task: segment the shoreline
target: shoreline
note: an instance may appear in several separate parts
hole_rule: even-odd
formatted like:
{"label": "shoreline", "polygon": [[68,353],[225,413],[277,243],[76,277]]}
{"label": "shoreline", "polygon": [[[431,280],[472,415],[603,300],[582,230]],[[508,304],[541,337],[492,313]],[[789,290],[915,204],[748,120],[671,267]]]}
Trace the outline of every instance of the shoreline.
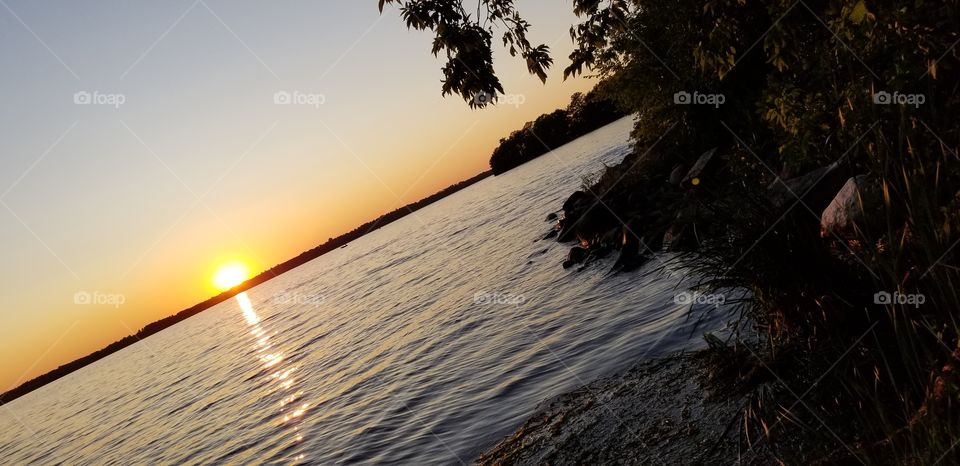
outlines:
{"label": "shoreline", "polygon": [[[747,410],[753,409],[768,387],[754,373],[750,381],[731,373],[729,349],[715,347],[640,361],[634,367],[590,382],[576,389],[544,400],[511,434],[485,449],[475,461],[482,466],[518,465],[641,464],[677,464],[700,465],[727,464],[750,465],[787,464],[844,464],[853,460],[836,437],[812,434],[810,430],[816,423],[815,418],[798,417],[795,424],[787,422],[769,427],[778,431],[774,436],[757,429],[744,430]],[[857,429],[848,416],[837,430],[845,442],[856,436]]]}
{"label": "shoreline", "polygon": [[228,291],[219,294],[174,314],[148,324],[134,334],[126,336],[92,353],[69,362],[27,381],[0,394],[0,407],[106,357],[202,312],[245,291],[268,281],[334,250],[347,246],[350,242],[445,198],[494,175],[490,169],[470,178],[453,184],[436,193],[387,213],[335,238],[331,238],[322,244],[270,268]]}
{"label": "shoreline", "polygon": [[[10,389],[0,394],[0,406],[14,400],[150,336],[202,312],[245,291],[268,281],[334,250],[344,248],[355,240],[490,177],[504,174],[549,152],[538,149],[542,139],[533,131],[555,133],[555,137],[551,139],[554,147],[559,147],[628,116],[611,102],[598,96],[595,90],[588,93],[575,93],[571,98],[570,106],[541,116],[505,137],[490,157],[490,168],[472,177],[455,183],[431,195],[388,212],[351,230],[266,270],[233,288],[171,315],[148,324],[134,334],[126,336],[88,355],[73,360]],[[524,145],[538,148],[532,151],[523,149]],[[577,121],[568,126],[560,120]],[[528,144],[530,139],[536,140],[537,144]]]}
{"label": "shoreline", "polygon": [[[674,355],[640,362],[635,367],[614,375],[601,378],[572,391],[548,399],[540,404],[532,415],[509,436],[486,450],[477,461],[481,465],[514,465],[612,463],[621,464],[730,464],[738,461],[738,431],[732,427],[747,398],[745,394],[709,395],[702,382],[708,371],[700,352]],[[760,464],[771,459],[761,450],[758,461],[745,464]]]}

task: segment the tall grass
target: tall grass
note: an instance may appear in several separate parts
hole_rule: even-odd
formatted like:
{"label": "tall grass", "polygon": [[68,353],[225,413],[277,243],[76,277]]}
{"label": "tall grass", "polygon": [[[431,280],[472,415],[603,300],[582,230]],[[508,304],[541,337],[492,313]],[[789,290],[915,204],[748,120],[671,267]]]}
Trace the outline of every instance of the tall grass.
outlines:
{"label": "tall grass", "polygon": [[[957,180],[959,160],[953,152],[937,143],[907,146],[908,135],[894,139],[903,145],[894,144],[879,131],[864,144],[863,163],[849,167],[867,174],[882,194],[882,208],[857,225],[855,238],[820,237],[818,217],[803,205],[771,206],[763,181],[750,184],[726,183],[706,187],[696,199],[703,203],[698,220],[709,238],[687,262],[705,281],[700,285],[714,289],[744,288],[751,291],[754,303],[749,312],[756,331],[765,337],[764,344],[751,350],[753,358],[742,362],[741,375],[761,369],[768,377],[752,376],[754,401],[744,411],[745,438],[761,438],[787,456],[830,463],[860,460],[873,464],[956,464],[960,459],[960,406],[960,349],[958,345],[960,306],[960,270],[956,266],[960,253],[957,208],[960,185]],[[922,297],[922,302],[877,304],[877,292]],[[803,453],[785,444],[784,435],[807,435]],[[820,449],[811,457],[811,437]],[[839,434],[824,437],[824,427]],[[870,201],[860,198],[861,207]]]}
{"label": "tall grass", "polygon": [[[589,187],[627,222],[637,222],[654,231],[676,221],[678,212],[694,213],[687,221],[696,233],[697,252],[685,257],[708,289],[748,289],[754,298],[748,317],[764,344],[739,346],[737,376],[752,385],[754,400],[744,414],[743,437],[778,448],[801,461],[925,464],[957,462],[960,390],[960,300],[957,289],[960,277],[960,158],[957,154],[960,68],[959,2],[833,0],[752,2],[733,0],[650,2],[610,2],[591,16],[626,18],[580,42],[580,51],[592,57],[611,97],[640,115],[634,130],[637,148],[622,164],[589,181]],[[783,205],[772,202],[768,186],[780,177],[788,179],[836,161],[849,176],[863,175],[868,187],[861,202],[869,212],[853,231],[820,238],[821,196]],[[689,167],[700,153],[715,147],[726,164],[694,187],[665,184],[673,167]],[[675,91],[724,94],[723,106],[674,105]],[[921,305],[874,302],[878,292],[924,296]],[[924,97],[921,105],[908,105],[876,101],[880,92]],[[811,443],[790,436],[818,439]]]}

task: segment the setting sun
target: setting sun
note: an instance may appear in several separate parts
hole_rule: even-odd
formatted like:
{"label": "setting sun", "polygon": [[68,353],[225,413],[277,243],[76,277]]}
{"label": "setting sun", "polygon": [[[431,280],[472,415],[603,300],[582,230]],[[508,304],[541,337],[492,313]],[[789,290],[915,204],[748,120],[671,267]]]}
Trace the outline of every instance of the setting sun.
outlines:
{"label": "setting sun", "polygon": [[228,290],[244,282],[249,276],[248,268],[244,264],[238,263],[232,263],[221,266],[213,276],[213,284],[222,291]]}

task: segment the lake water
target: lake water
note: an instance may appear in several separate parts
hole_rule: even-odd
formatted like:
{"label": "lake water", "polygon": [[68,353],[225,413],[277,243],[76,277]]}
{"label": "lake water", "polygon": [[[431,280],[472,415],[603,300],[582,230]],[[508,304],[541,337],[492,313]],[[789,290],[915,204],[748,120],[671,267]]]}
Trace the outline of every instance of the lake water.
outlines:
{"label": "lake water", "polygon": [[0,462],[14,464],[208,464],[212,463],[333,464],[347,463],[442,464],[470,463],[485,449],[513,431],[541,401],[648,358],[701,345],[703,332],[721,327],[726,318],[716,311],[701,320],[673,301],[684,270],[666,265],[666,256],[657,257],[635,273],[608,275],[614,257],[579,272],[560,268],[569,245],[540,240],[551,226],[543,219],[581,185],[582,177],[620,160],[628,151],[629,117],[612,124],[502,176],[490,178],[166,330],[0,408]]}

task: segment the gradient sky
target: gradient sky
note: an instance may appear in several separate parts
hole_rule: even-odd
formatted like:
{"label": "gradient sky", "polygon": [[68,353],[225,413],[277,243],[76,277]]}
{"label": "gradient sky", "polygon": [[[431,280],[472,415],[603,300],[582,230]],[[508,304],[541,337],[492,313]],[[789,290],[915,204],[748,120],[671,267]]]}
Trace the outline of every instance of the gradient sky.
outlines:
{"label": "gradient sky", "polygon": [[[57,1],[0,0],[0,155],[0,356],[0,392],[76,358],[215,294],[209,279],[218,265],[238,258],[258,272],[380,215],[482,171],[498,139],[542,113],[565,106],[571,93],[591,88],[588,80],[562,81],[562,69],[572,47],[567,30],[574,21],[569,0],[519,0],[519,9],[533,24],[531,40],[551,45],[556,63],[546,87],[526,73],[521,62],[498,50],[495,63],[508,94],[523,94],[524,104],[473,111],[457,97],[440,98],[441,61],[429,54],[431,35],[405,29],[394,8],[378,15],[376,0],[231,1],[220,0],[146,1],[137,0]],[[81,291],[124,295],[123,305],[75,305],[74,294]],[[278,91],[323,95],[323,105],[276,105],[273,96]],[[121,93],[125,101],[119,106],[74,103],[77,91],[104,96]]]}

